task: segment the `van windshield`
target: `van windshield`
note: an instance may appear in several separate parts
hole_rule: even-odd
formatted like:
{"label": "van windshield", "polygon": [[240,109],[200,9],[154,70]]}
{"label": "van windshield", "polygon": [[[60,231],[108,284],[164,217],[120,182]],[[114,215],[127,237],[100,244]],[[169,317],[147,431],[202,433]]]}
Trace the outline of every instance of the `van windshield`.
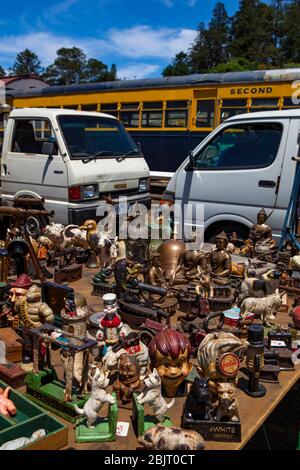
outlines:
{"label": "van windshield", "polygon": [[76,159],[83,159],[96,158],[138,156],[140,152],[135,142],[126,131],[120,122],[114,119],[99,116],[71,115],[59,115],[58,119],[62,132],[70,154],[71,158]]}

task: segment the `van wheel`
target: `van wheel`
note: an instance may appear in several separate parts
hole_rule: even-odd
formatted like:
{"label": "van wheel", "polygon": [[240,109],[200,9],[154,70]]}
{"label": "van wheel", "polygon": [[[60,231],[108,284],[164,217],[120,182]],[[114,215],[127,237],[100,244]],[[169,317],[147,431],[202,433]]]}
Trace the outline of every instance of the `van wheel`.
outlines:
{"label": "van wheel", "polygon": [[221,221],[216,224],[213,224],[206,230],[205,235],[205,242],[211,243],[215,243],[215,238],[220,232],[224,231],[229,239],[233,232],[236,232],[238,238],[244,241],[249,237],[249,228],[244,225],[237,223],[232,223],[224,222],[224,225]]}

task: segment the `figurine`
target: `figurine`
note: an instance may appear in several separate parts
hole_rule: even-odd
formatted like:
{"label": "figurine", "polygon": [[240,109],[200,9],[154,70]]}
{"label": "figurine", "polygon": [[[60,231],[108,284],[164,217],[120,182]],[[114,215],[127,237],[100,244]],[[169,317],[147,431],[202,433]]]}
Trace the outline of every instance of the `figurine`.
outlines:
{"label": "figurine", "polygon": [[113,274],[113,268],[109,266],[105,266],[100,269],[100,271],[93,277],[93,281],[95,284],[99,284],[103,283],[108,284],[108,280],[112,278]]}
{"label": "figurine", "polygon": [[210,382],[220,381],[218,382],[235,381],[240,365],[240,361],[244,356],[248,343],[246,340],[238,338],[231,333],[219,331],[207,334],[201,343],[198,349],[197,358],[201,375],[209,380],[209,385],[214,385]]}
{"label": "figurine", "polygon": [[156,252],[152,251],[150,257],[150,265],[144,276],[144,282],[147,284],[154,286],[163,287],[167,287],[167,283],[165,278],[164,278],[162,269],[161,268],[160,260],[160,256],[158,252]]}
{"label": "figurine", "polygon": [[146,345],[141,341],[137,333],[131,332],[126,336],[119,339],[119,344],[113,347],[108,349],[106,353],[102,359],[102,362],[105,368],[112,370],[117,367],[119,359],[122,354],[126,353],[136,358],[140,368],[141,380],[145,375],[147,370],[149,359],[148,349]]}
{"label": "figurine", "polygon": [[173,398],[169,404],[165,401],[161,394],[161,378],[156,369],[154,368],[152,372],[144,381],[145,389],[142,393],[137,396],[137,402],[141,405],[147,403],[151,407],[154,412],[155,416],[159,422],[164,422],[167,410],[171,408],[175,403],[175,398]]}
{"label": "figurine", "polygon": [[54,315],[52,310],[46,303],[41,301],[41,292],[40,288],[33,284],[29,289],[27,293],[27,308],[28,314],[31,320],[36,323],[36,327],[44,323],[51,324],[54,322]]}
{"label": "figurine", "polygon": [[240,319],[243,321],[249,313],[255,314],[255,316],[260,318],[263,322],[263,326],[270,326],[268,319],[269,320],[274,320],[275,316],[274,315],[281,306],[282,304],[282,300],[281,295],[277,294],[273,294],[266,297],[260,298],[250,297],[245,299],[242,303],[240,313]]}
{"label": "figurine", "polygon": [[263,274],[259,277],[246,277],[242,283],[241,283],[239,296],[238,299],[240,305],[244,299],[250,297],[262,298],[275,293],[278,293],[278,290],[280,283],[281,272],[276,270],[272,269]]}
{"label": "figurine", "polygon": [[51,243],[55,252],[61,252],[67,249],[71,248],[75,246],[85,249],[89,247],[86,236],[85,232],[81,230],[79,232],[79,227],[75,225],[69,225],[65,228],[62,224],[51,222],[45,229],[43,235],[39,239],[40,244],[49,244],[49,239]]}
{"label": "figurine", "polygon": [[113,242],[109,237],[109,233],[101,230],[100,225],[94,220],[90,219],[84,222],[84,224],[79,228],[87,232],[87,241],[91,251],[90,261],[87,262],[86,266],[91,268],[99,266],[98,257],[102,258],[101,259],[101,264],[106,265],[110,265],[112,260],[117,258],[118,250],[118,240],[116,237]]}
{"label": "figurine", "polygon": [[85,230],[87,233],[87,240],[90,250],[90,255],[88,260],[86,264],[86,267],[91,268],[95,268],[99,267],[98,257],[99,253],[100,246],[99,243],[99,237],[97,231],[97,224],[95,220],[90,219],[85,221],[83,225],[79,227],[81,230]]}
{"label": "figurine", "polygon": [[46,432],[45,429],[40,429],[34,432],[33,432],[31,437],[20,437],[7,442],[6,442],[0,446],[0,450],[16,450],[28,445],[29,444],[33,442],[46,436]]}
{"label": "figurine", "polygon": [[264,257],[269,255],[276,247],[276,241],[272,239],[272,231],[270,227],[266,223],[267,215],[263,207],[257,214],[257,223],[252,225],[250,229],[249,238],[254,245],[255,252],[262,255]]}
{"label": "figurine", "polygon": [[172,426],[168,427],[158,424],[159,425],[153,426],[146,431],[143,436],[138,439],[138,442],[147,449],[156,450],[183,450],[188,451],[201,450],[205,450],[205,443],[203,438],[197,431],[183,429]]}
{"label": "figurine", "polygon": [[186,251],[186,246],[183,241],[175,240],[166,240],[159,246],[158,251],[160,255],[160,262],[163,273],[164,278],[168,281],[172,279],[172,277],[178,266],[179,259],[182,254]]}
{"label": "figurine", "polygon": [[208,267],[207,262],[207,258],[205,254],[199,250],[188,250],[183,253],[179,256],[178,266],[174,272],[170,280],[170,285],[177,284],[185,283],[198,280],[201,274],[206,273]]}
{"label": "figurine", "polygon": [[227,236],[225,232],[222,232],[216,236],[216,248],[208,255],[210,260],[211,269],[211,273],[210,273],[213,284],[218,285],[228,285],[229,281],[228,279],[231,272],[231,255],[225,251],[228,244],[228,240]]}
{"label": "figurine", "polygon": [[119,340],[119,336],[125,336],[125,331],[123,327],[123,323],[117,313],[118,307],[115,294],[111,293],[110,294],[106,294],[102,297],[104,304],[104,310],[103,308],[104,315],[99,322],[99,329],[96,334],[96,338],[98,342],[102,343],[103,347],[102,352],[103,356],[107,352],[107,348],[116,344]]}
{"label": "figurine", "polygon": [[263,325],[253,324],[248,327],[248,338],[249,344],[247,350],[246,362],[246,366],[248,370],[249,379],[245,389],[246,394],[252,397],[263,397],[266,393],[266,389],[259,381],[261,368],[262,370],[264,366],[264,345],[265,347],[264,338],[264,330]]}
{"label": "figurine", "polygon": [[216,421],[237,422],[239,421],[238,408],[237,401],[235,395],[235,387],[233,383],[227,382],[216,383],[216,389],[217,397],[216,407],[213,413],[215,417]]}
{"label": "figurine", "polygon": [[136,358],[126,353],[120,356],[118,363],[118,377],[113,387],[114,391],[116,392],[117,398],[121,400],[123,404],[130,403],[132,399],[134,392],[138,390],[141,386],[140,377],[140,367]]}
{"label": "figurine", "polygon": [[101,408],[105,403],[114,404],[115,402],[115,398],[104,390],[109,386],[109,380],[107,377],[108,373],[104,373],[104,372],[97,369],[93,377],[92,382],[92,390],[91,395],[81,410],[77,405],[74,408],[76,412],[81,415],[85,415],[87,418],[87,427],[91,429],[95,427],[94,424],[98,416],[98,414]]}
{"label": "figurine", "polygon": [[185,403],[183,413],[185,418],[195,420],[206,420],[210,419],[210,412],[212,405],[212,400],[207,380],[203,378],[196,377],[194,381]]}
{"label": "figurine", "polygon": [[191,351],[191,345],[188,339],[181,332],[170,329],[166,329],[162,331],[152,339],[149,345],[149,355],[152,368],[156,368],[159,375],[161,377],[163,390],[167,397],[175,397],[177,393],[182,391],[180,389],[184,388],[185,380],[191,372],[193,365],[189,362]]}
{"label": "figurine", "polygon": [[8,398],[10,393],[11,388],[7,387],[4,391],[1,387],[0,390],[0,415],[7,417],[14,416],[16,415],[17,411],[16,407],[12,401]]}
{"label": "figurine", "polygon": [[13,328],[22,327],[24,340],[25,341],[23,363],[31,363],[32,349],[33,345],[31,336],[28,330],[42,326],[45,323],[52,323],[54,319],[53,311],[47,304],[40,302],[41,296],[37,287],[32,285],[31,280],[27,274],[21,274],[14,283],[11,284],[9,294],[9,300],[4,308],[4,310]]}

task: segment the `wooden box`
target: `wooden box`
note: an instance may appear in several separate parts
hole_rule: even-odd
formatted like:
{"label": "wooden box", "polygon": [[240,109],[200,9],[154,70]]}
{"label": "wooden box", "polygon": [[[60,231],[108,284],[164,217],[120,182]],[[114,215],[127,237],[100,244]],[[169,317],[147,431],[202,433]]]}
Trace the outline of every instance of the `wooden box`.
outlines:
{"label": "wooden box", "polygon": [[[43,437],[22,448],[22,450],[56,450],[68,445],[68,427],[63,424],[37,405],[33,403],[17,391],[11,389],[10,398],[16,406],[17,410],[16,416],[8,418],[0,415],[0,446],[9,441],[22,437],[31,437],[32,433],[40,429],[45,429],[47,434]],[[0,388],[6,388],[7,384],[0,381]]]}
{"label": "wooden box", "polygon": [[23,386],[26,374],[26,371],[19,366],[10,362],[5,363],[7,364],[0,364],[0,380],[2,380],[10,386],[14,388],[18,388]]}
{"label": "wooden box", "polygon": [[11,328],[0,328],[0,341],[4,341],[6,348],[6,357],[7,361],[15,363],[22,361],[22,351],[23,339]]}

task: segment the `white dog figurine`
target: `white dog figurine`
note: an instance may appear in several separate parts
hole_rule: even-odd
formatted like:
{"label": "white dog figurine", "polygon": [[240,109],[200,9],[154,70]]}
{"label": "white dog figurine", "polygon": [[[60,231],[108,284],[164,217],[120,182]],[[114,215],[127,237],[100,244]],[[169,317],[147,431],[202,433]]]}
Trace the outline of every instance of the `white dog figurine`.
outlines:
{"label": "white dog figurine", "polygon": [[168,409],[169,409],[175,404],[175,398],[168,404],[164,399],[161,394],[161,379],[156,369],[153,369],[153,372],[144,380],[145,388],[143,392],[137,396],[137,403],[142,404],[148,403],[151,408],[154,412],[155,416],[159,422],[163,422]]}
{"label": "white dog figurine", "polygon": [[87,401],[82,409],[75,406],[75,410],[78,414],[87,416],[87,427],[91,429],[95,427],[94,424],[97,418],[99,412],[101,408],[105,403],[114,404],[116,401],[114,397],[105,391],[109,384],[108,372],[99,371],[98,367],[92,379],[92,390],[91,395]]}

